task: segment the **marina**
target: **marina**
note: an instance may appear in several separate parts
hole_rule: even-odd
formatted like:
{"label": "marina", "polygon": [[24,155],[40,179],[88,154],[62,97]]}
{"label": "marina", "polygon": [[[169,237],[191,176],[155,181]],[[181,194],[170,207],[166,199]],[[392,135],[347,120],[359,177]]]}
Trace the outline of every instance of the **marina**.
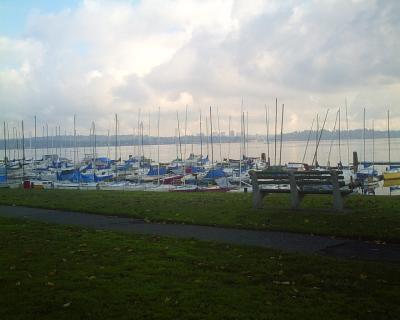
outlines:
{"label": "marina", "polygon": [[[57,188],[89,190],[118,190],[133,191],[138,190],[157,191],[195,192],[196,191],[251,192],[252,188],[249,170],[267,170],[280,164],[268,163],[266,156],[269,143],[271,157],[273,154],[272,141],[267,142],[266,138],[252,137],[248,141],[216,143],[213,147],[214,163],[209,154],[199,154],[212,148],[197,144],[185,144],[180,146],[176,144],[115,146],[96,146],[95,138],[89,146],[65,147],[53,144],[50,148],[32,148],[33,142],[23,142],[30,147],[22,148],[22,140],[18,144],[20,149],[10,148],[6,150],[7,166],[0,165],[0,185],[4,187],[47,188]],[[344,167],[347,185],[351,184],[353,191],[360,194],[391,195],[400,194],[400,180],[396,170],[398,163],[385,161],[387,152],[387,139],[352,139],[348,145],[341,145],[339,140],[321,140],[318,144],[318,167],[307,164],[312,162],[318,142],[302,141],[282,141],[282,145],[278,144],[282,170],[294,171],[301,170],[337,170]],[[400,138],[391,138],[391,155],[393,159],[400,159]],[[356,168],[353,164],[353,152],[370,161],[360,161]],[[179,159],[179,148],[187,151],[185,160]],[[298,155],[304,153],[303,162],[298,162]],[[17,158],[24,153],[26,161]],[[114,159],[109,157],[114,150]],[[142,155],[134,155],[139,151]],[[390,166],[393,170],[388,174]],[[240,151],[243,155],[240,161]],[[211,140],[205,136],[204,140]],[[243,154],[244,150],[248,155]]]}

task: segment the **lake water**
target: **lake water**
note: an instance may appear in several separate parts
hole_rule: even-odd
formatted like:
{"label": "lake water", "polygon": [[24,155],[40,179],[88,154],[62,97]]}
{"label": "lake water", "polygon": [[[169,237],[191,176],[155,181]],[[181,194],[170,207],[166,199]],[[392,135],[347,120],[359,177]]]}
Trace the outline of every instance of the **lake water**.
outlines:
{"label": "lake water", "polygon": [[[339,151],[338,141],[321,141],[318,150],[318,162],[322,165],[327,165],[329,159],[331,166],[341,161],[347,165],[348,161],[352,162],[352,152],[357,150],[359,161],[364,161],[364,142],[361,140],[351,140],[348,149],[346,141],[343,140]],[[306,141],[284,141],[282,145],[281,163],[294,162],[301,162],[307,145]],[[388,161],[388,144],[386,139],[376,139],[374,148],[372,140],[365,140],[365,161]],[[214,162],[228,157],[233,159],[239,159],[240,155],[240,143],[218,143],[218,138],[216,138],[213,147]],[[267,143],[259,141],[250,141],[246,147],[246,155],[253,157],[260,157],[261,153],[268,153],[268,148]],[[160,161],[166,162],[176,158],[178,149],[178,154],[180,154],[179,146],[171,144],[169,145],[160,145]],[[118,158],[127,159],[129,155],[138,154],[141,152],[139,146],[122,146],[118,148]],[[400,138],[391,139],[391,161],[400,161]],[[200,154],[200,144],[192,145],[188,144],[181,146],[182,155],[187,158],[192,151],[196,154]],[[115,157],[115,147],[97,147],[97,152],[98,156],[108,156],[113,160]],[[157,145],[144,145],[143,147],[145,156],[157,161]],[[315,140],[309,143],[309,144],[304,162],[311,163],[315,152]],[[73,148],[65,148],[61,150],[61,155],[73,159]],[[270,141],[270,153],[271,163],[274,164],[275,155],[274,141]],[[78,151],[79,158],[83,158],[84,154],[91,152],[90,148],[86,148],[80,147]],[[211,145],[203,144],[203,154],[206,155],[207,151],[211,160]],[[34,150],[26,147],[26,158],[32,158],[34,155]],[[37,149],[37,158],[41,158],[48,151],[45,149]],[[10,150],[10,159],[17,158],[18,154],[16,150]],[[279,163],[279,140],[277,144],[276,162]],[[49,148],[49,153],[57,153],[55,149]],[[22,151],[20,150],[20,157],[22,157]]]}

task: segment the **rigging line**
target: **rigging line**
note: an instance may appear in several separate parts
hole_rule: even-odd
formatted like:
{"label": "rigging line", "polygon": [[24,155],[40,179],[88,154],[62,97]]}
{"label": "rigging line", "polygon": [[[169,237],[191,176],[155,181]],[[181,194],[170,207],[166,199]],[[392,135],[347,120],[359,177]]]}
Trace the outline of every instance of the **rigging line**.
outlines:
{"label": "rigging line", "polygon": [[313,127],[315,119],[316,118],[313,118],[311,128],[310,128],[308,137],[307,141],[306,146],[302,160],[302,163],[304,163],[308,147],[312,132]]}

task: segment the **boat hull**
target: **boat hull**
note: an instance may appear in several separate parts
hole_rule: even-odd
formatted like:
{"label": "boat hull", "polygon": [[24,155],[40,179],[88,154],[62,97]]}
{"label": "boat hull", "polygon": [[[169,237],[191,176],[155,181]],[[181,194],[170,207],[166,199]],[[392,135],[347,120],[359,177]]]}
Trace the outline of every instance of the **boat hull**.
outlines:
{"label": "boat hull", "polygon": [[395,180],[400,179],[400,171],[396,171],[398,172],[384,172],[383,174],[384,180]]}

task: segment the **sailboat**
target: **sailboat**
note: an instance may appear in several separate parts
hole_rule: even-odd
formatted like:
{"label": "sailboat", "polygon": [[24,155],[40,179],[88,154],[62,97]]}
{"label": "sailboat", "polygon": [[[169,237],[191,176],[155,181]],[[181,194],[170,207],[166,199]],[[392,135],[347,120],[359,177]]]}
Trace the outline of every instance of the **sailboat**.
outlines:
{"label": "sailboat", "polygon": [[390,116],[389,111],[387,111],[387,126],[388,144],[389,162],[389,166],[385,172],[383,174],[384,180],[391,180],[400,179],[400,167],[391,165],[391,159],[390,133],[390,126],[389,122]]}

